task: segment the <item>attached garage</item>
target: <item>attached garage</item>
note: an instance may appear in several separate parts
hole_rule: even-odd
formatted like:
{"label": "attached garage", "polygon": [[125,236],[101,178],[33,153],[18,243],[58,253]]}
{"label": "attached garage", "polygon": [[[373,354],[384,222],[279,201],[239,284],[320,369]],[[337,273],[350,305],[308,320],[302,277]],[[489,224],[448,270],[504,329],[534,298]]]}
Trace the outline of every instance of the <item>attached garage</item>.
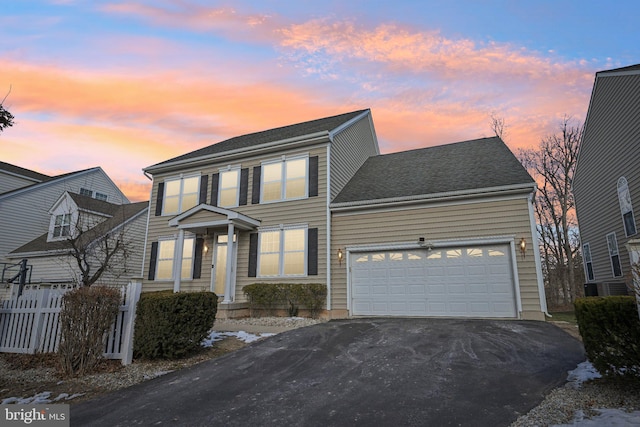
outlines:
{"label": "attached garage", "polygon": [[349,253],[349,271],[351,314],[357,316],[424,316],[516,318],[518,314],[516,292],[512,263],[512,251],[509,244],[457,247],[441,247],[430,249],[423,248],[359,252],[355,251]]}

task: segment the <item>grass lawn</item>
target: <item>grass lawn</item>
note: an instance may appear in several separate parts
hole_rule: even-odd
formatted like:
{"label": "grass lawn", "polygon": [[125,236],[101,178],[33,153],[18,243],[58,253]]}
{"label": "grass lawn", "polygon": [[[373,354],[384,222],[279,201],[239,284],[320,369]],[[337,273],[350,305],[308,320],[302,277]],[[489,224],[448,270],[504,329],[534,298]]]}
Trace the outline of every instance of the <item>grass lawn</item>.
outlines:
{"label": "grass lawn", "polygon": [[574,311],[563,311],[559,312],[550,312],[550,313],[553,317],[548,320],[555,321],[564,321],[577,325],[577,322]]}

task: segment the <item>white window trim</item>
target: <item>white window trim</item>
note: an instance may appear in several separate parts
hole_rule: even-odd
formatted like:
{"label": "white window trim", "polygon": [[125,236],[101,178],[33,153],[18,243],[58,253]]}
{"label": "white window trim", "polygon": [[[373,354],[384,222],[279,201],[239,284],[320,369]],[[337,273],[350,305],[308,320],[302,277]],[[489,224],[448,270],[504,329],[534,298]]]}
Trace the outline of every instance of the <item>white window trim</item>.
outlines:
{"label": "white window trim", "polygon": [[[240,189],[241,173],[241,166],[231,166],[231,165],[224,168],[219,169],[218,190],[217,197],[216,206],[227,208],[239,207]],[[222,174],[226,172],[234,171],[238,170],[236,186],[236,196],[235,203],[231,205],[226,205],[224,206],[220,203],[222,195]]]}
{"label": "white window trim", "polygon": [[[582,245],[583,255],[585,277],[588,283],[595,281],[595,272],[593,269],[593,264],[589,242]],[[593,277],[589,278],[589,273],[588,264],[592,265],[591,266],[591,270],[593,274]],[[587,253],[589,259],[587,262]]]}
{"label": "white window trim", "polygon": [[[619,247],[617,241],[616,234],[617,233],[613,232],[606,235],[607,245],[610,262],[611,267],[612,277],[619,278],[624,276],[622,269],[622,263],[620,258]],[[618,276],[615,275],[615,270],[613,260],[613,256],[618,256],[618,260],[620,267],[620,275]],[[615,253],[611,253],[613,252],[611,247],[610,242],[609,236],[613,236],[613,240],[615,243]]]}
{"label": "white window trim", "polygon": [[[266,161],[261,162],[262,173],[260,179],[260,203],[263,204],[277,203],[287,201],[309,199],[309,155],[304,153],[304,155],[288,156],[283,155],[280,159],[276,160]],[[304,195],[299,197],[291,198],[286,198],[286,163],[290,161],[300,160],[305,159],[305,172]],[[265,188],[264,181],[264,167],[269,165],[282,163],[280,183],[282,184],[280,190],[281,192],[281,196],[280,199],[264,201],[264,189]]]}
{"label": "white window trim", "polygon": [[[308,224],[300,225],[284,225],[280,225],[275,227],[262,227],[258,229],[258,240],[257,263],[257,277],[262,278],[285,278],[308,277]],[[304,244],[304,270],[303,274],[297,275],[284,275],[284,240],[283,235],[285,230],[304,230],[305,241]],[[273,232],[278,230],[280,233],[279,245],[280,243],[279,254],[279,258],[278,275],[261,275],[261,252],[262,234],[268,232]]]}
{"label": "white window trim", "polygon": [[[162,202],[163,202],[162,211],[162,216],[177,215],[185,212],[181,210],[184,193],[184,179],[197,178],[197,189],[195,193],[197,198],[199,197],[201,181],[201,174],[199,173],[197,174],[181,175],[177,177],[172,177],[164,179],[164,192]],[[166,212],[167,190],[167,182],[177,181],[178,179],[180,182],[180,189],[178,199],[178,208],[176,212]],[[197,202],[195,206],[197,206]]]}
{"label": "white window trim", "polygon": [[[617,191],[620,209],[621,217],[626,238],[634,235],[638,232],[633,209],[630,192],[626,178],[623,176],[618,179],[617,185]],[[628,234],[626,224],[624,219],[624,215],[631,212],[631,217],[633,220],[633,224],[636,233]],[[628,196],[628,210],[625,210],[626,200],[623,200]]]}
{"label": "white window trim", "polygon": [[[73,231],[71,227],[73,222],[73,213],[60,213],[62,214],[57,214],[53,216],[52,226],[51,231],[51,240],[65,240],[72,237]],[[56,221],[58,217],[62,217],[62,220],[60,228],[61,230],[61,234],[56,236],[55,232],[56,228]],[[66,223],[68,225],[68,234],[63,234],[62,232]],[[67,223],[64,222],[65,218],[69,219]]]}
{"label": "white window trim", "polygon": [[[155,268],[155,274],[154,281],[163,282],[172,282],[175,280],[176,270],[176,256],[175,258],[176,251],[176,247],[178,239],[175,237],[162,237],[158,239],[158,253],[156,257]],[[174,250],[172,256],[171,273],[172,273],[170,278],[158,278],[159,267],[160,259],[160,246],[163,241],[174,241]],[[193,280],[193,272],[195,256],[195,248],[196,236],[185,236],[183,241],[187,241],[189,239],[193,240],[193,247],[191,261],[191,268],[190,272],[189,277],[184,278],[180,277],[180,281],[186,281]],[[182,261],[184,262],[184,252]]]}

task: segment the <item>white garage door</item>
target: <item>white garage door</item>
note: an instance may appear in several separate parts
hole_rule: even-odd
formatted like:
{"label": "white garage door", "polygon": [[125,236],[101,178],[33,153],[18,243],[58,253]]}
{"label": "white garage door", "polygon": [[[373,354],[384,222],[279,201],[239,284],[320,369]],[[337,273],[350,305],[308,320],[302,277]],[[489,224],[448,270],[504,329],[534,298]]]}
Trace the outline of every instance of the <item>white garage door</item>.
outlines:
{"label": "white garage door", "polygon": [[350,260],[351,307],[353,315],[386,316],[450,316],[473,317],[516,317],[516,306],[515,289],[511,270],[510,249],[507,245],[447,248],[351,253]]}

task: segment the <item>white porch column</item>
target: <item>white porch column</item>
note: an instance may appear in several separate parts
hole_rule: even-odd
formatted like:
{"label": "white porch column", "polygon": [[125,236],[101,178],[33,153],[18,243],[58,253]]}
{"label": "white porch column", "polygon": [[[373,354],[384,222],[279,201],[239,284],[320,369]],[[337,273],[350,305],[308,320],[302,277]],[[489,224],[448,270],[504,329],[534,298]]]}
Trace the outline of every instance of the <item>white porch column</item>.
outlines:
{"label": "white porch column", "polygon": [[235,252],[235,243],[233,238],[234,236],[234,224],[231,222],[229,222],[228,229],[228,236],[226,264],[225,287],[225,293],[223,303],[229,303],[233,302],[234,297],[235,293],[235,284],[233,280],[234,275],[232,269],[234,264],[233,255]]}
{"label": "white porch column", "polygon": [[183,253],[184,241],[184,230],[180,228],[178,235],[174,252],[173,272],[174,284],[174,294],[180,291],[181,276],[182,266]]}

